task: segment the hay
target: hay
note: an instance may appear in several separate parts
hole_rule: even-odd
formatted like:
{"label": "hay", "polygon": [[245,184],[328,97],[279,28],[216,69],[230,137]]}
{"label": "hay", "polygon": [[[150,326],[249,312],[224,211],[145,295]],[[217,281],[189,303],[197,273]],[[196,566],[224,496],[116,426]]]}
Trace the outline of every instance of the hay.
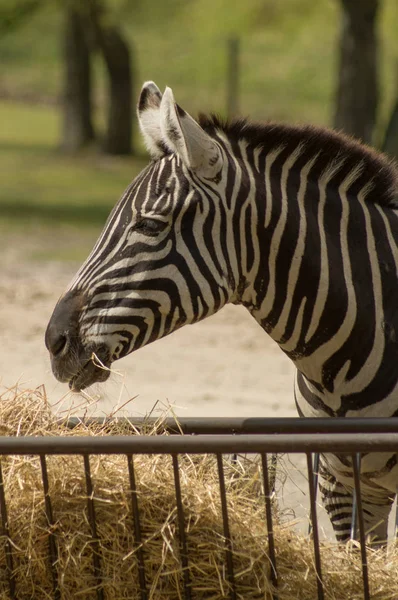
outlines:
{"label": "hay", "polygon": [[[39,458],[32,456],[9,456],[1,458],[8,511],[8,519],[12,543],[17,596],[20,600],[53,598],[48,552],[50,528],[47,523]],[[180,456],[180,472],[188,543],[189,565],[193,598],[217,600],[228,597],[229,588],[227,576],[216,459],[210,455]],[[183,596],[172,460],[169,456],[137,456],[134,461],[138,490],[147,583],[151,600],[180,600]],[[92,456],[90,462],[93,484],[103,586],[105,598],[138,600],[140,596],[126,456]],[[82,457],[61,457],[47,457],[50,492],[55,523],[51,531],[56,535],[58,551],[57,571],[61,598],[66,599],[96,599],[96,581],[93,575],[92,558],[93,549],[88,514],[84,472]],[[235,575],[239,600],[272,598],[260,469],[254,461],[235,464],[224,461],[230,525],[233,542]],[[116,422],[106,426],[82,424],[72,431],[57,422],[46,403],[44,389],[21,391],[15,388],[0,396],[0,431],[2,435],[91,435],[134,434],[132,426]],[[280,600],[317,598],[311,540],[296,533],[291,526],[276,518],[275,532]],[[336,600],[363,598],[361,570],[359,553],[331,544],[322,543],[322,565],[325,582],[325,597]],[[372,599],[385,600],[398,598],[398,552],[394,549],[387,554],[369,550]],[[0,599],[9,598],[5,552],[5,538],[3,534],[0,544]]]}

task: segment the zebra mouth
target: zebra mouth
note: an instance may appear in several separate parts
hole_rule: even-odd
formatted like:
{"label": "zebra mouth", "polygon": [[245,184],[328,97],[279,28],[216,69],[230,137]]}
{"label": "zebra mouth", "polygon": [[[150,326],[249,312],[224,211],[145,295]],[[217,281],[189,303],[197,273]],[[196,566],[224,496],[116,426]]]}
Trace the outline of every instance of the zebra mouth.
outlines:
{"label": "zebra mouth", "polygon": [[110,360],[98,357],[98,353],[93,353],[89,360],[87,360],[79,370],[69,381],[69,388],[74,392],[79,392],[84,389],[95,383],[106,381],[110,375]]}

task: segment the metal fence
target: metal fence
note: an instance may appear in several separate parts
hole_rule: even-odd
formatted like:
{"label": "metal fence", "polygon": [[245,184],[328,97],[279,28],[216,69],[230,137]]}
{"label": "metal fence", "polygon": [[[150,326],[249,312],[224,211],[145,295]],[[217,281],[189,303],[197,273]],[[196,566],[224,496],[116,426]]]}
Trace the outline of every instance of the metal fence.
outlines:
{"label": "metal fence", "polygon": [[[317,598],[324,599],[324,593],[317,513],[316,490],[316,474],[314,470],[314,456],[325,451],[350,455],[352,459],[361,557],[364,600],[370,599],[367,553],[365,539],[366,535],[362,513],[360,471],[362,453],[375,452],[398,451],[398,418],[384,419],[364,419],[228,418],[187,418],[178,420],[168,419],[161,425],[173,435],[165,436],[150,435],[47,437],[0,437],[0,455],[37,455],[40,459],[46,517],[50,526],[54,524],[54,520],[47,468],[46,457],[52,455],[79,455],[83,456],[87,498],[87,507],[92,539],[93,573],[97,583],[97,599],[105,598],[101,585],[101,560],[99,551],[95,504],[90,466],[90,455],[125,454],[129,478],[136,554],[141,600],[148,600],[145,561],[142,545],[139,506],[133,456],[140,454],[166,454],[172,457],[180,548],[180,558],[183,577],[181,596],[187,600],[193,599],[189,571],[189,542],[185,525],[179,470],[179,456],[187,454],[214,454],[217,460],[223,532],[225,541],[226,571],[230,586],[229,599],[236,600],[238,592],[234,574],[233,540],[231,540],[223,462],[223,455],[260,454],[265,500],[264,516],[267,524],[271,581],[278,590],[278,567],[275,550],[270,477],[267,456],[282,453],[303,453],[306,457],[315,569],[317,578]],[[6,545],[6,565],[0,565],[7,570],[10,598],[18,598],[13,571],[13,544],[10,535],[3,475],[0,467],[0,504],[2,535]],[[52,571],[54,599],[62,598],[57,583],[57,542],[55,533],[49,535],[49,567]],[[151,423],[150,419],[128,419],[137,428]],[[68,425],[73,428],[81,420],[69,419]],[[96,423],[106,423],[105,419],[92,419]],[[279,599],[275,590],[274,599]]]}

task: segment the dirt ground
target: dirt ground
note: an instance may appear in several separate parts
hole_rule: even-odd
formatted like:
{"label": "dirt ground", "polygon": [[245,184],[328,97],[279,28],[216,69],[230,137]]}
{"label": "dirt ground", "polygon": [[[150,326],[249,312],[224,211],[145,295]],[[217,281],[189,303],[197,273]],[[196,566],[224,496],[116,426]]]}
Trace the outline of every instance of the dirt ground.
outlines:
{"label": "dirt ground", "polygon": [[52,375],[44,340],[45,328],[57,300],[78,268],[80,262],[54,259],[73,245],[89,249],[94,238],[81,241],[84,231],[66,228],[51,234],[48,230],[2,232],[2,259],[0,269],[0,328],[2,342],[0,346],[0,386],[9,388],[18,381],[25,387],[35,387],[44,384],[50,401],[57,412],[70,408],[79,415],[85,410],[98,414],[109,413],[133,398],[124,408],[123,414],[145,415],[156,406],[162,411],[165,405],[171,405],[179,416],[296,416],[292,391],[294,369],[291,363],[243,307],[227,306],[215,316],[193,326],[189,326],[144,348],[114,364],[115,373],[107,383],[94,386],[88,390],[91,401],[69,392],[66,385],[57,383]]}

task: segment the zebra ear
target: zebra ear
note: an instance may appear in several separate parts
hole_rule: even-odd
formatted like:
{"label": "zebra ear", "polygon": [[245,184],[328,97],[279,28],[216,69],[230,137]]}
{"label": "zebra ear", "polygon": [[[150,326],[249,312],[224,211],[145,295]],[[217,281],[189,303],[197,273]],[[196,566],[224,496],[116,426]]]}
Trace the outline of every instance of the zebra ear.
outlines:
{"label": "zebra ear", "polygon": [[193,118],[175,103],[173,94],[171,88],[166,88],[161,102],[160,111],[160,125],[165,143],[174,151],[179,155],[186,166],[200,175],[210,179],[215,177],[220,170],[222,165],[221,153],[218,145],[200,126]]}
{"label": "zebra ear", "polygon": [[153,159],[158,159],[170,152],[163,140],[160,122],[160,108],[162,97],[160,90],[151,80],[143,84],[137,107],[137,113],[139,124],[145,143],[150,154]]}

